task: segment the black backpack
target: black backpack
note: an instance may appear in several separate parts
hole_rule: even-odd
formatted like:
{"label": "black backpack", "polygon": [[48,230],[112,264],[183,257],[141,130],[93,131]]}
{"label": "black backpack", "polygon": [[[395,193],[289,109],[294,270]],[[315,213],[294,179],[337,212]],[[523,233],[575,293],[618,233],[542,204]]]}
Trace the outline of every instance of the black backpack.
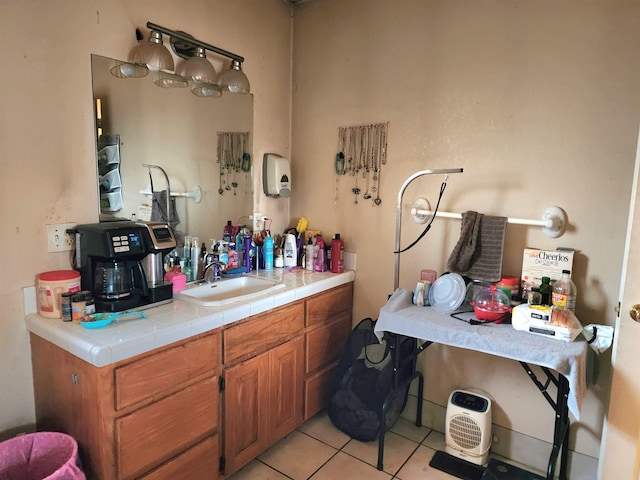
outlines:
{"label": "black backpack", "polygon": [[[378,437],[384,402],[389,397],[385,418],[385,431],[391,428],[397,421],[406,404],[409,385],[394,391],[394,387],[413,375],[415,364],[414,360],[415,338],[386,333],[381,343],[374,333],[375,322],[370,318],[365,318],[350,333],[338,365],[338,371],[332,389],[328,406],[328,415],[334,425],[352,438],[362,441],[373,441]],[[398,359],[399,368],[394,378],[394,363]]]}

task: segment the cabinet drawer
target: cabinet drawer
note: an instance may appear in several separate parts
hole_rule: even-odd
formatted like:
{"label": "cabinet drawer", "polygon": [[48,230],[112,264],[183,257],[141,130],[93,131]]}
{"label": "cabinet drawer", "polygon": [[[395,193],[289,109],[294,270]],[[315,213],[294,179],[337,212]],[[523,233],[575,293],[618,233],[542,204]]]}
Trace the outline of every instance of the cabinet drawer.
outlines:
{"label": "cabinet drawer", "polygon": [[339,314],[348,311],[351,315],[352,305],[352,282],[344,285],[337,287],[312,297],[306,300],[306,326],[309,327],[328,320],[330,321]]}
{"label": "cabinet drawer", "polygon": [[301,333],[304,327],[304,306],[302,301],[250,317],[247,321],[224,330],[223,339],[224,363],[229,365],[256,355],[269,349]]}
{"label": "cabinet drawer", "polygon": [[132,405],[146,398],[152,397],[168,389],[197,376],[209,372],[213,374],[220,364],[220,333],[212,334],[148,356],[129,364],[119,367],[115,371],[115,406],[116,410]]}
{"label": "cabinet drawer", "polygon": [[351,330],[351,311],[337,314],[332,323],[314,329],[307,332],[306,336],[305,367],[305,373],[307,374],[315,372],[327,364],[337,360],[340,356],[344,348],[345,342]]}
{"label": "cabinet drawer", "polygon": [[337,373],[337,361],[324,369],[309,377],[304,382],[304,420],[307,420],[327,406],[332,384],[335,380]]}
{"label": "cabinet drawer", "polygon": [[219,439],[218,435],[214,435],[197,444],[160,467],[149,474],[141,477],[141,480],[160,480],[184,478],[191,480],[214,480],[218,478],[220,449],[219,448]]}
{"label": "cabinet drawer", "polygon": [[115,430],[119,478],[123,480],[137,477],[184,450],[196,441],[214,432],[218,424],[218,377],[212,377],[138,410],[133,413],[115,420]]}

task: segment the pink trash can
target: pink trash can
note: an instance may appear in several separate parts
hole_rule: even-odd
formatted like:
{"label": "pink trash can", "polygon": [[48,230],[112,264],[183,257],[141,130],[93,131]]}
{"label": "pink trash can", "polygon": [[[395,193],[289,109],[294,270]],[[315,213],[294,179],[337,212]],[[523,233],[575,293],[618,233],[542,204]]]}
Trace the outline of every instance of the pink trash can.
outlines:
{"label": "pink trash can", "polygon": [[16,437],[0,443],[0,480],[87,480],[80,466],[80,460],[78,454],[78,445],[74,438],[66,434],[54,432],[37,432]]}

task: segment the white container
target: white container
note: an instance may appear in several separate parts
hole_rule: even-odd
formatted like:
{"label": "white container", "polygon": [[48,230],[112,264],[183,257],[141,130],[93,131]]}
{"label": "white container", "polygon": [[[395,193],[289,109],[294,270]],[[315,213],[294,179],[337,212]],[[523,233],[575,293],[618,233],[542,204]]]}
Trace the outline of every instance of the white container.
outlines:
{"label": "white container", "polygon": [[58,319],[62,318],[61,305],[61,297],[62,293],[69,292],[75,293],[80,291],[80,272],[73,270],[56,270],[42,273],[38,275],[37,296],[38,311],[40,315],[44,317]]}
{"label": "white container", "polygon": [[286,234],[285,238],[284,249],[284,267],[293,267],[297,266],[297,249],[295,236],[292,234]]}

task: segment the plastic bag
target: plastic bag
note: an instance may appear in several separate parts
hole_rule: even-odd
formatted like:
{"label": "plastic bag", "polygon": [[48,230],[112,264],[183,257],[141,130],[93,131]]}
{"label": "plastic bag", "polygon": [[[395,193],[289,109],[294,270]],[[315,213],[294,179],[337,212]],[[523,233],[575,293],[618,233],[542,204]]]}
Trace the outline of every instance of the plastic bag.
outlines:
{"label": "plastic bag", "polygon": [[593,324],[589,324],[583,328],[583,334],[591,348],[599,354],[611,347],[613,339],[614,328],[610,326]]}

